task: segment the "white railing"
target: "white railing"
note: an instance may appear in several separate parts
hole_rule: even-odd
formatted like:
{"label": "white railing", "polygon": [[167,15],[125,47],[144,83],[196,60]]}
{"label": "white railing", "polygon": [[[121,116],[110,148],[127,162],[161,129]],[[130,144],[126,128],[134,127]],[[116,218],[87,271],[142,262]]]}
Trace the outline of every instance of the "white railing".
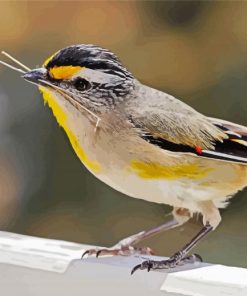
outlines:
{"label": "white railing", "polygon": [[154,296],[158,295],[175,296],[191,295],[196,296],[247,296],[247,269],[228,266],[197,263],[181,267],[175,270],[158,272],[137,271],[133,276],[129,275],[132,267],[145,260],[139,257],[112,257],[79,259],[84,251],[92,246],[78,244],[70,242],[46,239],[5,232],[0,232],[0,295],[12,296],[55,296],[59,295],[74,296],[91,296],[102,295],[113,296]]}

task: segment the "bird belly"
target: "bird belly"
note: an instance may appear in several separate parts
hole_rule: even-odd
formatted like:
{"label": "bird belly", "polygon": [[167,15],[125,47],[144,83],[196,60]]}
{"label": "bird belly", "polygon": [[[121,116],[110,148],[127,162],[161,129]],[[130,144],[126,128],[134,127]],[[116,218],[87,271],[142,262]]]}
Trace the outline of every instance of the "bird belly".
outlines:
{"label": "bird belly", "polygon": [[201,188],[192,183],[184,182],[180,180],[158,179],[150,179],[148,180],[135,175],[136,174],[123,175],[120,171],[118,175],[115,171],[115,173],[111,175],[96,175],[99,179],[110,186],[118,191],[123,193],[131,197],[145,200],[151,202],[166,204],[177,207],[183,207],[192,209],[196,211],[196,203],[201,200],[206,200],[212,194],[211,189],[207,188]]}
{"label": "bird belly", "polygon": [[132,197],[146,200],[151,202],[162,203],[177,207],[182,207],[187,208],[193,211],[197,211],[199,203],[206,201],[213,201],[217,207],[225,207],[226,201],[238,191],[244,188],[247,184],[247,166],[226,162],[195,158],[191,157],[191,162],[185,161],[179,164],[167,166],[164,164],[154,164],[151,169],[147,169],[146,164],[138,163],[138,171],[131,161],[131,166],[125,170],[113,170],[108,172],[108,175],[96,176],[110,186],[123,193]]}

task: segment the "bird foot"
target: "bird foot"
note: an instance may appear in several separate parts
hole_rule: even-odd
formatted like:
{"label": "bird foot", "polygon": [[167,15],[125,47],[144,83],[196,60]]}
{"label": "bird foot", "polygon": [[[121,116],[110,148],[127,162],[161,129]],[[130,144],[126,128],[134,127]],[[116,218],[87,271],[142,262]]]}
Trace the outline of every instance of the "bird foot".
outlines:
{"label": "bird foot", "polygon": [[122,245],[118,247],[116,246],[111,248],[93,249],[88,250],[83,253],[81,258],[82,258],[86,255],[90,256],[92,255],[96,255],[96,257],[107,255],[116,256],[121,255],[121,256],[140,255],[154,255],[154,253],[152,249],[148,247],[142,247],[138,248],[128,245]]}
{"label": "bird foot", "polygon": [[189,256],[183,257],[181,259],[181,255],[182,254],[178,253],[171,257],[167,260],[158,261],[152,260],[147,260],[138,265],[137,265],[132,269],[131,274],[132,274],[139,269],[140,270],[145,270],[145,269],[149,272],[150,270],[165,269],[173,268],[179,266],[190,263],[201,262],[202,262],[202,260],[201,256],[197,254],[193,254]]}

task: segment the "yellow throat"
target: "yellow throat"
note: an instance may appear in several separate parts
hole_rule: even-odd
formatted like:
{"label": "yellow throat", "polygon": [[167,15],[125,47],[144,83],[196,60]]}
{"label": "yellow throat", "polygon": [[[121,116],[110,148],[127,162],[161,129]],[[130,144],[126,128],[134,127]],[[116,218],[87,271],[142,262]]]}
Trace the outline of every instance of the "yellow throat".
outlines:
{"label": "yellow throat", "polygon": [[57,102],[52,93],[47,88],[40,86],[39,89],[43,95],[44,101],[51,108],[56,119],[59,125],[63,128],[66,133],[73,148],[79,158],[84,164],[88,169],[95,173],[96,173],[100,172],[101,168],[99,164],[89,159],[81,145],[78,140],[76,136],[71,130],[68,125],[67,118],[67,114]]}

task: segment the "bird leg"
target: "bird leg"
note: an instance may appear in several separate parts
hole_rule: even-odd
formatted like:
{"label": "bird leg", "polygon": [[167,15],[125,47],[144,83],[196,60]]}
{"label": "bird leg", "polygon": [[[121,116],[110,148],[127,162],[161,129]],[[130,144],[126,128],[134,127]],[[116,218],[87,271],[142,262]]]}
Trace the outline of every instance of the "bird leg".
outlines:
{"label": "bird leg", "polygon": [[167,260],[158,261],[152,260],[147,260],[136,266],[132,269],[131,274],[133,274],[136,270],[140,269],[141,270],[147,269],[148,271],[158,269],[166,269],[176,267],[177,265],[181,265],[186,262],[188,261],[192,261],[198,259],[201,261],[201,259],[199,255],[186,256],[188,253],[197,243],[199,241],[209,233],[213,228],[211,225],[207,224],[202,229],[194,238],[179,251],[177,252]]}
{"label": "bird leg", "polygon": [[191,249],[210,232],[216,228],[220,221],[220,215],[218,210],[211,201],[209,202],[204,202],[201,204],[201,208],[204,220],[205,225],[194,238],[179,251],[177,252],[167,260],[158,261],[152,260],[147,260],[136,266],[132,269],[131,274],[132,274],[138,269],[142,270],[147,269],[147,271],[159,269],[164,269],[173,268],[179,265],[183,265],[185,263],[189,262],[202,261],[201,257],[195,254],[187,256]]}
{"label": "bird leg", "polygon": [[129,237],[123,239],[115,245],[109,248],[96,249],[92,249],[88,250],[83,253],[82,258],[87,254],[90,255],[96,255],[97,258],[100,255],[119,255],[126,256],[138,254],[147,255],[152,255],[155,253],[148,247],[134,247],[134,245],[145,239],[164,231],[177,227],[185,223],[191,216],[190,212],[186,209],[178,208],[174,208],[173,213],[174,218],[171,220],[158,226],[145,231],[142,231]]}

